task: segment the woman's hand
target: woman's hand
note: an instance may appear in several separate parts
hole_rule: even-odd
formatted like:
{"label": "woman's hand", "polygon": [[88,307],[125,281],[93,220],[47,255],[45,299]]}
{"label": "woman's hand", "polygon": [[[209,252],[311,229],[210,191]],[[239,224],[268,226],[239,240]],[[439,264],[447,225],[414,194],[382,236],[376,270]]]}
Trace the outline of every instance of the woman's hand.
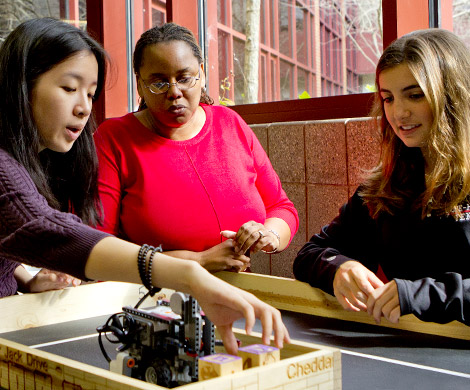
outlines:
{"label": "woman's hand", "polygon": [[198,260],[199,263],[210,272],[214,272],[226,270],[234,270],[237,272],[243,271],[250,266],[250,258],[242,254],[238,254],[234,249],[234,243],[232,239],[229,239],[211,248],[199,253]]}
{"label": "woman's hand", "polygon": [[77,286],[81,284],[81,280],[67,274],[60,272],[53,271],[43,268],[33,277],[28,281],[27,286],[28,291],[32,293],[43,292],[43,291],[63,289],[69,286]]}
{"label": "woman's hand", "polygon": [[[189,261],[172,257],[165,254],[156,253],[152,265],[152,285],[164,287],[191,294],[199,303],[213,323],[218,327],[228,353],[236,353],[238,347],[233,333],[231,329],[233,322],[242,318],[246,319],[245,330],[250,333],[256,318],[260,318],[263,329],[263,342],[268,344],[273,330],[276,345],[280,348],[290,340],[287,330],[282,321],[279,311],[263,302],[251,294],[228,284],[213,275],[195,261]],[[137,260],[140,247],[114,237],[106,237],[97,243],[90,253],[85,269],[86,278],[98,280],[116,280],[137,283],[141,283],[138,267]]]}
{"label": "woman's hand", "polygon": [[389,321],[393,323],[398,323],[401,313],[397,284],[394,279],[383,286],[378,288],[370,294],[367,303],[367,313],[375,318],[376,323],[380,323],[381,317],[384,316]]}
{"label": "woman's hand", "polygon": [[344,309],[351,311],[367,311],[368,308],[367,303],[369,297],[374,291],[376,289],[383,286],[384,284],[376,275],[359,262],[350,260],[344,263],[337,269],[333,282],[334,294]]}
{"label": "woman's hand", "polygon": [[226,230],[220,233],[226,238],[233,239],[235,252],[239,254],[244,254],[248,252],[255,253],[261,250],[268,252],[277,251],[280,247],[279,238],[271,231],[262,224],[254,221],[249,221],[242,225],[237,232]]}
{"label": "woman's hand", "polygon": [[269,345],[272,332],[274,332],[274,340],[277,347],[282,348],[284,342],[290,342],[289,334],[282,320],[280,312],[273,307],[261,301],[252,294],[231,285],[206,272],[200,272],[196,270],[196,274],[192,279],[190,294],[196,298],[206,314],[216,326],[222,338],[226,351],[231,354],[236,354],[238,349],[237,342],[232,330],[233,322],[241,318],[245,318],[245,330],[249,335],[254,325],[256,317],[261,320],[262,328],[262,339],[263,343]]}

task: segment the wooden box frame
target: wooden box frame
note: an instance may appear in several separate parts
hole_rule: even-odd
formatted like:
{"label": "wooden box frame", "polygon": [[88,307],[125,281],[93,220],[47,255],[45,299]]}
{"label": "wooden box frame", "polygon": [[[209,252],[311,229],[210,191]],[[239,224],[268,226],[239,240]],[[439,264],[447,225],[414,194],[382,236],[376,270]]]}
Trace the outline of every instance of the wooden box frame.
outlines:
{"label": "wooden box frame", "polygon": [[[48,389],[93,390],[110,389],[114,390],[135,389],[167,389],[46,352],[38,350],[0,338],[0,389]],[[122,306],[135,304],[142,293],[139,285],[111,282],[103,282],[57,291],[8,297],[0,300],[0,311],[3,317],[0,326],[0,333],[32,327],[92,317],[121,311]],[[297,341],[293,341],[281,350],[281,361],[269,365],[248,369],[243,372],[177,387],[182,390],[282,390],[287,388],[304,389],[341,390],[341,354],[338,349]],[[247,335],[241,331],[236,331],[236,336],[245,345],[260,343],[260,334]],[[169,296],[172,290],[162,290],[160,296]]]}
{"label": "wooden box frame", "polygon": [[[122,390],[129,389],[136,390],[141,389],[166,390],[166,388],[128,377],[65,358],[46,352],[34,349],[0,338],[0,389],[71,389]],[[178,387],[182,390],[278,390],[287,388],[304,389],[322,389],[341,390],[341,360],[340,351],[336,349],[312,344],[295,341],[281,349],[281,361],[266,366],[251,368],[235,374],[198,382]],[[259,343],[259,338],[255,336],[248,336],[244,333],[236,332],[236,336],[246,345]]]}

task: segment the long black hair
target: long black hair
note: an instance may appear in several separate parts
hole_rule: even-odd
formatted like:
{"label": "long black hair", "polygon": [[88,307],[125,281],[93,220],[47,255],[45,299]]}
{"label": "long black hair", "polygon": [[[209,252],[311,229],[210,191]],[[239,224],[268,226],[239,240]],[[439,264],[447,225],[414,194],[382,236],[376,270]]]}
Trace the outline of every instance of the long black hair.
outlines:
{"label": "long black hair", "polygon": [[68,58],[82,51],[90,51],[95,57],[98,64],[98,81],[95,99],[100,95],[104,85],[108,56],[102,47],[85,32],[64,22],[50,18],[41,18],[25,21],[9,34],[0,50],[0,147],[7,151],[26,168],[39,191],[47,200],[51,207],[64,211],[73,211],[86,223],[94,225],[99,221],[99,199],[97,185],[97,168],[98,164],[93,139],[93,132],[97,128],[92,114],[81,134],[68,153],[57,153],[46,149],[39,154],[40,140],[39,135],[33,116],[31,102],[33,88],[40,76]]}

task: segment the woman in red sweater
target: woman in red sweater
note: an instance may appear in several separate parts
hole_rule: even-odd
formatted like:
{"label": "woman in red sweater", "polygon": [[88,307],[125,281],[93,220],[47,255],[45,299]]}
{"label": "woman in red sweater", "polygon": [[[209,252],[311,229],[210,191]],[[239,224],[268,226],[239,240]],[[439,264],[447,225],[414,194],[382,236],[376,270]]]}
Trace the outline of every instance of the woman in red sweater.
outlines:
{"label": "woman in red sweater", "polygon": [[283,190],[280,181],[260,143],[250,128],[234,111],[222,106],[212,106],[213,101],[205,93],[205,77],[201,52],[192,33],[184,27],[170,23],[147,30],[137,42],[134,55],[134,69],[141,101],[138,112],[106,121],[99,128],[95,136],[99,159],[99,190],[104,209],[103,230],[137,243],[161,244],[166,253],[176,257],[195,260],[211,271],[229,269],[242,270],[249,266],[248,252],[264,251],[270,253],[279,252],[286,248],[298,228],[298,217],[296,209]]}

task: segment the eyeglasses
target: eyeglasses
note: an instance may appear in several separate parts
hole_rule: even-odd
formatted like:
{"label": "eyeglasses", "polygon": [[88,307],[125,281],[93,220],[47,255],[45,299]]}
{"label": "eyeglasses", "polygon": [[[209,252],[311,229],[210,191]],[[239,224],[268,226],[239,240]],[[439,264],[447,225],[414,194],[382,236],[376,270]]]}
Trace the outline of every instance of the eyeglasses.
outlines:
{"label": "eyeglasses", "polygon": [[172,85],[175,85],[181,91],[185,91],[194,87],[199,79],[200,81],[200,68],[197,77],[193,76],[185,77],[173,83],[165,82],[157,82],[147,85],[143,79],[142,81],[145,87],[149,89],[151,93],[156,94],[160,94],[165,93],[169,90]]}

